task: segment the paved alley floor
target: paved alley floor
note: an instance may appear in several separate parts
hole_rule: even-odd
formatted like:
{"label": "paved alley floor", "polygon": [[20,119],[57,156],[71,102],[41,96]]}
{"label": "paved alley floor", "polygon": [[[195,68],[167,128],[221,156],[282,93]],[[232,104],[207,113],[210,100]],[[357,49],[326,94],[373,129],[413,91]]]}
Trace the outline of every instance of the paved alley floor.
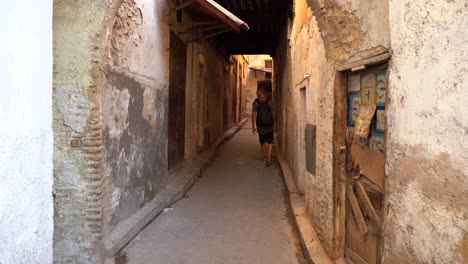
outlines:
{"label": "paved alley floor", "polygon": [[253,264],[257,263],[274,264],[284,264],[305,263],[295,229],[293,228],[285,201],[283,181],[276,166],[265,167],[257,137],[251,134],[250,119],[239,133],[221,146],[215,158],[186,196],[160,215],[141,232],[118,256],[117,263],[142,264]]}

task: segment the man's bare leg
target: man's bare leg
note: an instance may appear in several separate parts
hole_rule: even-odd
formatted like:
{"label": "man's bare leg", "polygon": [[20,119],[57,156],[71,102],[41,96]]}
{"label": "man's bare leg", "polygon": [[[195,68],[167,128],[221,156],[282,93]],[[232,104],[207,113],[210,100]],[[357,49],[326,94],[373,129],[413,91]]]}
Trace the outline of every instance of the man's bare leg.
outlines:
{"label": "man's bare leg", "polygon": [[266,144],[267,146],[267,156],[270,157],[271,157],[272,150],[273,146],[273,144],[268,143]]}
{"label": "man's bare leg", "polygon": [[263,154],[264,154],[264,158],[266,158],[268,155],[268,145],[269,144],[265,143],[261,145]]}

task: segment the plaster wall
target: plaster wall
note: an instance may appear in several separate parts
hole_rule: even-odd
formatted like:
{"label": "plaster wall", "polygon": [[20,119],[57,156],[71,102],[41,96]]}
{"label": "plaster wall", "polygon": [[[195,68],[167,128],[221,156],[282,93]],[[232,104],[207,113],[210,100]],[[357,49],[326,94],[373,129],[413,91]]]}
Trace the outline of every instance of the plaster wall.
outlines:
{"label": "plaster wall", "polygon": [[107,183],[104,179],[103,168],[103,150],[101,92],[105,83],[105,68],[103,57],[107,41],[108,31],[112,24],[115,12],[121,1],[77,1],[60,0],[54,1],[53,12],[54,21],[53,28],[53,54],[54,58],[53,79],[53,119],[54,141],[54,191],[56,195],[54,201],[54,263],[99,263],[101,259],[100,244],[103,228],[103,192]]}
{"label": "plaster wall", "polygon": [[468,34],[466,30],[468,24],[467,1],[415,1],[395,0],[390,2],[391,43],[393,51],[392,66],[390,74],[388,121],[387,162],[386,167],[388,196],[387,201],[387,223],[385,245],[384,263],[466,263],[468,259],[468,196],[468,172],[467,167],[468,159],[468,83],[465,79],[468,74]]}
{"label": "plaster wall", "polygon": [[248,58],[249,68],[264,69],[265,69],[265,60],[270,60],[273,58],[269,55],[248,55]]}
{"label": "plaster wall", "polygon": [[163,12],[166,7],[165,1],[141,0],[124,0],[118,9],[109,33],[106,51],[106,81],[101,94],[102,106],[103,138],[104,148],[104,176],[106,189],[104,191],[104,234],[108,233],[115,225],[128,217],[148,202],[168,183],[167,160],[167,122],[168,100],[169,66],[169,27],[163,19]]}
{"label": "plaster wall", "polygon": [[[320,238],[327,252],[333,256],[334,244],[333,168],[333,128],[334,106],[334,83],[336,76],[335,63],[346,60],[356,53],[380,45],[389,47],[389,33],[387,17],[388,11],[388,5],[379,1],[341,1],[327,0],[323,1],[297,0],[294,5],[295,17],[290,21],[279,46],[275,58],[275,82],[277,86],[280,104],[282,105],[277,128],[279,144],[291,166],[298,190],[304,193],[310,216],[316,226]],[[306,123],[316,125],[316,141],[317,146],[315,175],[305,171],[305,158],[302,154],[305,148],[304,138],[304,119]],[[305,89],[306,98],[305,109],[300,105],[304,91],[300,89]]]}
{"label": "plaster wall", "polygon": [[52,189],[53,180],[52,171],[53,140],[52,133],[52,1],[29,1],[0,1],[0,9],[5,11],[0,18],[0,33],[4,41],[0,42],[0,118],[2,122],[0,127],[0,264],[52,263],[53,210]]}

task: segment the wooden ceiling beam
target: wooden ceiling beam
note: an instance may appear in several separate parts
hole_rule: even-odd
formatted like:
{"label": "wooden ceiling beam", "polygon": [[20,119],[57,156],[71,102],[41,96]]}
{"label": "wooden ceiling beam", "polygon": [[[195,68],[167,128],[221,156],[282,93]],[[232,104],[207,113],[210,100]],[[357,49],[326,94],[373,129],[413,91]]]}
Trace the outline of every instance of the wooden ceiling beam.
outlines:
{"label": "wooden ceiling beam", "polygon": [[232,8],[231,12],[232,11],[236,11],[240,10],[240,6],[238,0],[231,0]]}

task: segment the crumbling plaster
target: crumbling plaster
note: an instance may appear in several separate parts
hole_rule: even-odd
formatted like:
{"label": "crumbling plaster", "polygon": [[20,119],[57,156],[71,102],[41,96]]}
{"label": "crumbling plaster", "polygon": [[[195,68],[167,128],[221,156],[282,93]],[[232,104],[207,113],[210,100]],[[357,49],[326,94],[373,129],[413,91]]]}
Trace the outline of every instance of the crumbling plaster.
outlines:
{"label": "crumbling plaster", "polygon": [[52,120],[52,1],[0,1],[0,9],[5,12],[0,18],[0,34],[4,40],[0,42],[0,114],[0,186],[0,263],[5,264],[15,263],[22,264],[32,263],[45,264],[52,263],[53,215],[53,202],[52,191],[53,177],[52,173],[53,145]]}
{"label": "crumbling plaster", "polygon": [[104,155],[104,177],[105,181],[104,200],[104,234],[108,233],[119,223],[124,220],[154,198],[157,193],[168,183],[167,160],[167,118],[169,67],[169,28],[164,19],[165,2],[146,0],[124,0],[117,11],[109,34],[106,52],[106,83],[102,91],[102,108]]}
{"label": "crumbling plaster", "polygon": [[468,71],[468,34],[466,30],[468,24],[467,1],[442,1],[438,0],[418,1],[395,0],[390,2],[391,43],[393,52],[389,83],[388,131],[386,172],[387,176],[387,217],[384,258],[384,263],[466,263],[468,259],[468,210],[468,169],[468,136],[468,85],[466,78]]}
{"label": "crumbling plaster", "polygon": [[102,171],[102,134],[100,92],[103,86],[104,74],[102,61],[108,30],[116,10],[121,1],[94,1],[88,2],[78,1],[59,0],[54,2],[53,12],[54,20],[53,28],[54,50],[53,89],[54,168],[54,190],[56,195],[54,202],[54,263],[66,262],[89,263],[96,263],[100,261],[99,243],[102,233],[102,191],[104,186]]}

